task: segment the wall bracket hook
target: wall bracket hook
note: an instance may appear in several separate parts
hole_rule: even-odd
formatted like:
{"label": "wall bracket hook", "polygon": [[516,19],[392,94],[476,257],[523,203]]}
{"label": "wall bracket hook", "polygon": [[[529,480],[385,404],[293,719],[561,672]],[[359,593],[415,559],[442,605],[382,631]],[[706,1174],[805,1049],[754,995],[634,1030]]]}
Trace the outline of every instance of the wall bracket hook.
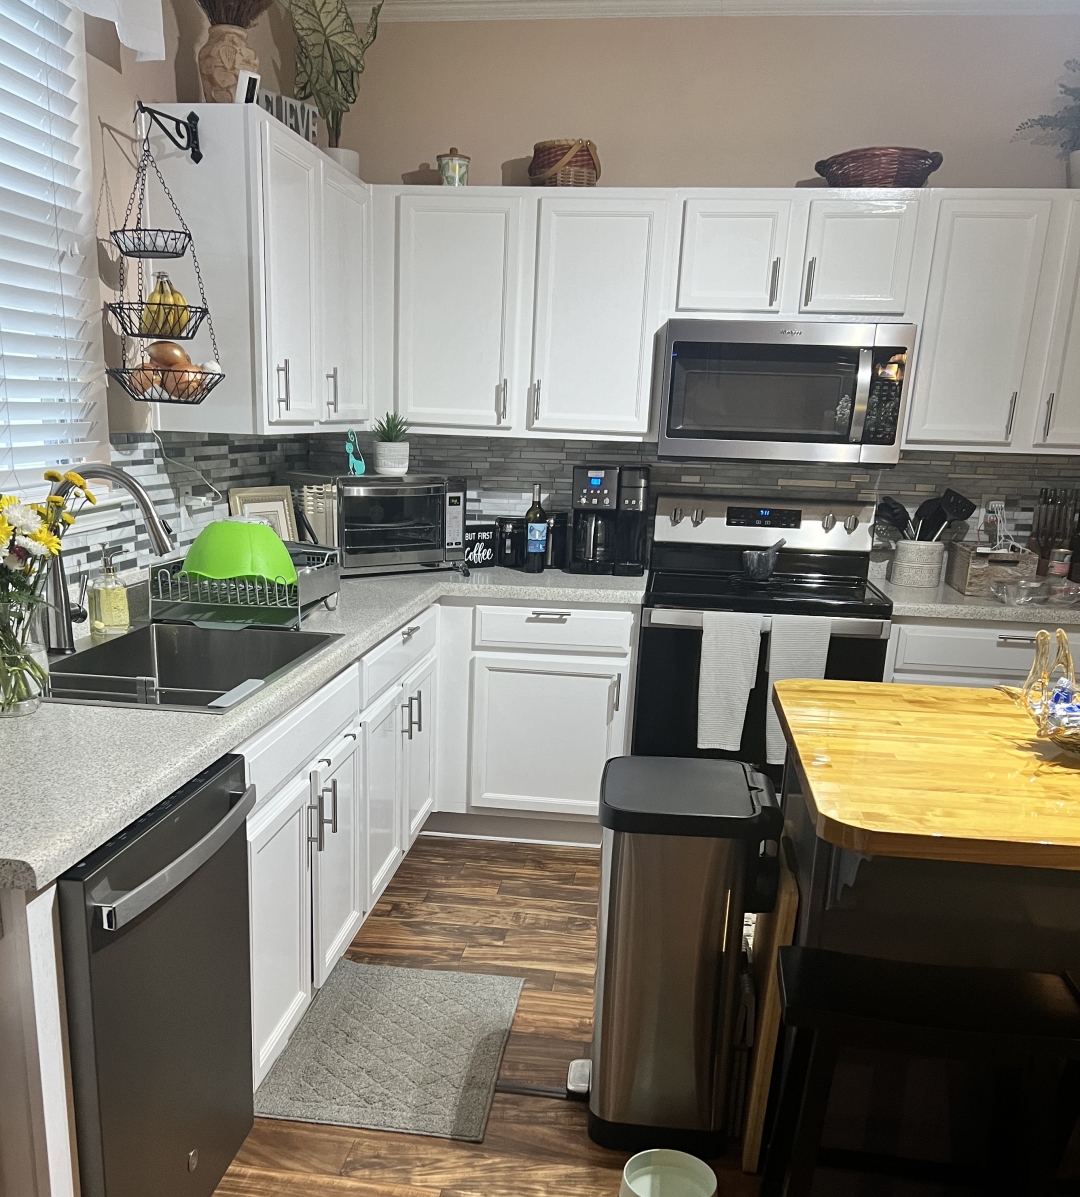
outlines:
{"label": "wall bracket hook", "polygon": [[141,101],[136,101],[136,120],[140,114],[145,114],[153,124],[159,128],[174,146],[182,152],[189,152],[193,163],[197,164],[204,158],[200,148],[198,132],[199,119],[196,113],[190,111],[186,118],[181,118],[144,105]]}

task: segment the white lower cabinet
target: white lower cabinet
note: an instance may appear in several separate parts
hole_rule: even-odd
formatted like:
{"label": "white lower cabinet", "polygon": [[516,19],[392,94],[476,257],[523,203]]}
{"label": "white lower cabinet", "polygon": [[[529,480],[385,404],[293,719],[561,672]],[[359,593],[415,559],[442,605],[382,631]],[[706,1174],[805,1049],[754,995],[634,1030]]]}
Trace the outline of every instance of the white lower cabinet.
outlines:
{"label": "white lower cabinet", "polygon": [[[893,622],[885,669],[885,680],[907,684],[986,687],[1022,684],[1034,659],[1035,638],[1041,624],[963,621],[934,621]],[[1080,628],[1068,629],[1074,651],[1080,651]],[[1062,621],[1050,619],[1046,626],[1056,627]]]}
{"label": "white lower cabinet", "polygon": [[607,760],[625,750],[628,667],[627,660],[516,653],[476,653],[472,665],[471,752],[470,806],[577,815],[597,815],[601,773]]}
{"label": "white lower cabinet", "polygon": [[311,919],[311,890],[308,860],[309,811],[311,794],[310,778],[305,773],[283,788],[272,801],[248,819],[253,1048],[253,1082],[258,1087],[312,1000]]}
{"label": "white lower cabinet", "polygon": [[313,979],[316,987],[321,987],[362,923],[365,910],[366,882],[366,860],[363,851],[363,807],[359,771],[359,732],[358,728],[347,732],[317,763],[311,774],[310,830],[309,835],[311,868]]}
{"label": "white lower cabinet", "polygon": [[436,725],[437,661],[433,653],[406,678],[403,684],[403,704],[401,711],[404,726],[402,741],[404,760],[404,849],[411,847],[434,807],[435,797],[437,731]]}
{"label": "white lower cabinet", "polygon": [[367,910],[372,909],[395,871],[403,855],[404,825],[402,771],[402,684],[396,683],[363,713],[361,719],[363,742],[363,770],[367,820]]}

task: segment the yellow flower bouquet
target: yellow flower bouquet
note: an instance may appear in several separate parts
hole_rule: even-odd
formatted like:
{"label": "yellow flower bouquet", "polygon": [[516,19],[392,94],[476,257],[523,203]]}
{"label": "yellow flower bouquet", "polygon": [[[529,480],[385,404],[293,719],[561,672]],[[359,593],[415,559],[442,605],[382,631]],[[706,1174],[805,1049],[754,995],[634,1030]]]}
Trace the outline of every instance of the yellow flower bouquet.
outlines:
{"label": "yellow flower bouquet", "polygon": [[26,714],[36,710],[48,683],[48,669],[42,654],[35,655],[33,632],[38,618],[46,604],[43,595],[46,576],[53,558],[60,553],[62,533],[76,520],[72,509],[76,504],[97,502],[83,478],[72,470],[64,474],[50,469],[43,477],[53,484],[53,491],[43,503],[29,503],[13,495],[0,495],[0,716]]}

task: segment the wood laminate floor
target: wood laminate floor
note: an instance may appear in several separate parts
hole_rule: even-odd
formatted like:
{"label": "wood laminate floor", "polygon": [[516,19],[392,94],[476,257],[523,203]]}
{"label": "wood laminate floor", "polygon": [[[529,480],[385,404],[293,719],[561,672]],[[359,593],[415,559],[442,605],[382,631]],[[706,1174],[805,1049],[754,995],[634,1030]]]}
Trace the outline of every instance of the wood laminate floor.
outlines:
{"label": "wood laminate floor", "polygon": [[[598,850],[420,837],[346,954],[350,959],[366,963],[520,976],[525,982],[500,1074],[500,1084],[563,1090],[568,1061],[586,1054],[591,1035],[599,861]],[[474,1197],[599,1197],[617,1194],[626,1155],[598,1147],[587,1137],[585,1104],[551,1097],[496,1092],[484,1142],[475,1144],[428,1137],[259,1119],[217,1190],[217,1197]],[[735,1148],[715,1164],[721,1197],[754,1197],[759,1184],[740,1172]]]}

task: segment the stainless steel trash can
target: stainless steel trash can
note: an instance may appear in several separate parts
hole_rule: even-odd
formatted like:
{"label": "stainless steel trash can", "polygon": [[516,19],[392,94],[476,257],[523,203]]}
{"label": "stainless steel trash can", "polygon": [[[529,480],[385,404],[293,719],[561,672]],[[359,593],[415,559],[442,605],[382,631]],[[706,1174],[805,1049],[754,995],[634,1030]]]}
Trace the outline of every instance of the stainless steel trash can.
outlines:
{"label": "stainless steel trash can", "polygon": [[739,761],[631,756],[608,761],[601,784],[600,815],[603,837],[595,1008],[588,1124],[591,1138],[602,1145],[631,1151],[672,1146],[708,1157],[722,1152],[732,1055],[732,1036],[745,912],[771,910],[775,901],[782,818],[770,780]]}

